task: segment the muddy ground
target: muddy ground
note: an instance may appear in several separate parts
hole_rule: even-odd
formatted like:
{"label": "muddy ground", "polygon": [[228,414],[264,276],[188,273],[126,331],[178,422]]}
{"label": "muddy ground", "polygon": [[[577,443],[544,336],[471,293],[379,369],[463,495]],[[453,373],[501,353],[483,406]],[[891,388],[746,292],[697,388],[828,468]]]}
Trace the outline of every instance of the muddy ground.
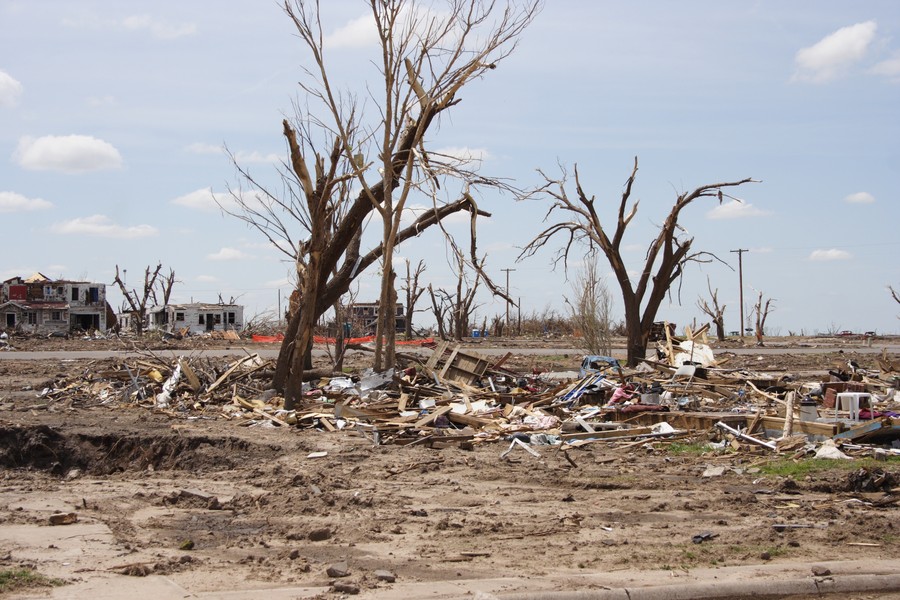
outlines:
{"label": "muddy ground", "polygon": [[[541,589],[584,589],[594,585],[585,576],[605,572],[626,583],[651,572],[684,579],[697,570],[848,559],[872,561],[894,558],[900,548],[900,511],[889,492],[900,479],[900,464],[867,460],[810,470],[751,446],[725,453],[702,450],[708,431],[678,442],[587,444],[564,455],[548,447],[538,448],[539,459],[519,449],[501,460],[506,443],[475,444],[473,449],[378,446],[353,433],[264,427],[246,428],[220,418],[176,417],[133,406],[76,403],[40,398],[37,391],[70,374],[101,368],[97,360],[0,360],[0,570],[25,566],[66,581],[66,586],[28,592],[56,597],[85,597],[100,584],[127,587],[134,578],[163,577],[191,593],[210,597],[243,589],[294,586],[294,597],[333,597],[358,591],[365,597],[454,597],[481,591],[495,593]],[[824,371],[846,361],[845,354],[805,355],[801,348],[786,356],[734,356],[734,362],[801,376]],[[545,358],[514,357],[505,365],[513,369],[577,368],[578,359],[549,351]],[[57,513],[75,513],[76,523],[51,527],[49,517]],[[726,467],[722,476],[703,477],[709,466]],[[358,354],[354,366],[365,366],[366,355]],[[347,569],[347,577],[336,577],[335,567]],[[75,341],[54,341],[70,349]]]}

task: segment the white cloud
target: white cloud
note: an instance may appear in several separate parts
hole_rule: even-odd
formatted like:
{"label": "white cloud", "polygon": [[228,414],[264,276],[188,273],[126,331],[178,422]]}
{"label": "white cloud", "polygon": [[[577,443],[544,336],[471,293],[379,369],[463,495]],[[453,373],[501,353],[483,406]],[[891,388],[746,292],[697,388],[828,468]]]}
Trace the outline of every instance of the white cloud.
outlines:
{"label": "white cloud", "polygon": [[231,194],[226,192],[213,192],[211,188],[202,188],[171,200],[171,203],[193,209],[205,211],[211,211],[220,210],[220,205],[230,209],[234,208],[236,205],[235,201]]}
{"label": "white cloud", "polygon": [[36,138],[25,136],[20,139],[17,148],[13,156],[21,167],[31,170],[48,170],[69,173],[77,173],[118,168],[122,166],[122,158],[117,149],[108,142],[90,136],[78,135],[46,136]]}
{"label": "white cloud", "polygon": [[207,259],[215,261],[238,260],[251,257],[249,255],[237,249],[224,247],[217,252],[213,253],[207,255]]}
{"label": "white cloud", "polygon": [[771,212],[754,207],[752,204],[735,200],[730,201],[716,206],[706,213],[706,217],[713,220],[745,218],[767,216]]}
{"label": "white cloud", "polygon": [[220,146],[200,142],[196,142],[184,147],[185,151],[196,154],[223,154],[223,148]]}
{"label": "white cloud", "polygon": [[809,260],[814,261],[827,261],[846,260],[852,258],[851,254],[845,251],[837,249],[819,249],[812,252],[809,257]]}
{"label": "white cloud", "polygon": [[208,275],[200,275],[195,278],[197,282],[210,283],[217,282],[218,278],[214,276]]}
{"label": "white cloud", "polygon": [[157,235],[158,230],[150,225],[125,226],[114,223],[108,216],[98,214],[87,217],[77,218],[54,224],[51,228],[52,232],[63,234],[75,234],[109,238],[124,239],[142,238]]}
{"label": "white cloud", "polygon": [[843,199],[848,203],[861,204],[870,204],[875,202],[875,199],[873,195],[867,192],[859,192],[850,194]]}
{"label": "white cloud", "polygon": [[755,248],[751,248],[750,251],[751,253],[760,254],[766,254],[774,252],[774,249],[770,247],[757,247]]}
{"label": "white cloud", "polygon": [[839,29],[813,45],[798,51],[795,57],[796,69],[793,80],[821,83],[833,80],[843,74],[852,66],[862,60],[875,36],[877,25],[875,21],[868,21]]}
{"label": "white cloud", "polygon": [[0,106],[11,108],[16,106],[24,88],[21,83],[4,71],[0,70]]}
{"label": "white cloud", "polygon": [[269,288],[276,289],[274,288],[292,287],[294,285],[289,279],[285,277],[280,279],[272,280],[265,282],[264,285],[265,288]]}
{"label": "white cloud", "polygon": [[281,161],[282,157],[275,153],[263,154],[257,151],[249,152],[243,151],[239,151],[234,154],[235,159],[239,164],[254,163],[276,163]]}
{"label": "white cloud", "polygon": [[900,82],[900,53],[895,53],[893,57],[880,62],[874,65],[868,72],[871,74],[884,76],[893,81]]}
{"label": "white cloud", "polygon": [[39,198],[28,198],[25,196],[14,192],[4,191],[0,193],[0,213],[5,213],[22,212],[40,210],[51,208],[54,204]]}
{"label": "white cloud", "polygon": [[350,21],[330,34],[325,36],[324,43],[327,48],[359,48],[371,45],[377,43],[378,37],[373,18],[371,15],[365,15]]}
{"label": "white cloud", "polygon": [[[258,151],[238,151],[233,154],[235,159],[239,164],[260,163],[277,163],[283,160],[283,157],[275,153],[271,153],[265,154]],[[189,153],[205,155],[226,155],[224,147],[206,143],[198,142],[187,146],[183,149]]]}
{"label": "white cloud", "polygon": [[182,24],[173,24],[164,22],[147,14],[129,16],[123,19],[121,23],[126,29],[133,30],[148,30],[154,37],[162,39],[172,39],[196,33],[196,26],[190,23]]}

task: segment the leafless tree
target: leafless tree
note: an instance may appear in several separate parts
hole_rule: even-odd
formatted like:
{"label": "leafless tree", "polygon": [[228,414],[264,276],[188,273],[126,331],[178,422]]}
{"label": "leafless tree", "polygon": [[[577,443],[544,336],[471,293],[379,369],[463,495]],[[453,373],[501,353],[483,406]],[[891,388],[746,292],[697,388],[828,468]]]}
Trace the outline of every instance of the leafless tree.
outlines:
{"label": "leafless tree", "polygon": [[131,314],[134,329],[139,336],[143,334],[145,321],[147,316],[147,310],[151,303],[158,304],[157,297],[157,287],[161,288],[160,292],[164,300],[164,304],[168,303],[175,281],[175,272],[170,269],[169,275],[160,277],[160,272],[163,264],[159,263],[153,270],[148,266],[145,270],[145,275],[142,289],[139,291],[133,287],[130,291],[120,276],[119,265],[114,266],[116,270],[113,283],[118,286],[124,298],[121,311]]}
{"label": "leafless tree", "polygon": [[491,318],[491,327],[492,335],[498,337],[502,337],[504,333],[506,321],[505,315],[499,314],[501,315],[496,315]]}
{"label": "leafless tree", "polygon": [[694,238],[688,235],[678,223],[682,210],[699,198],[712,197],[722,202],[725,196],[737,200],[722,190],[754,181],[749,178],[736,181],[708,184],[678,195],[657,236],[649,244],[644,263],[636,282],[632,282],[621,252],[621,245],[628,226],[637,212],[638,201],[628,206],[639,163],[635,157],[633,169],[618,204],[617,218],[611,238],[595,206],[595,198],[586,194],[582,188],[577,167],[574,172],[576,198],[571,198],[567,191],[568,173],[562,168],[562,177],[554,179],[541,172],[546,184],[532,192],[531,197],[548,197],[551,202],[545,220],[558,213],[562,220],[552,224],[540,233],[522,250],[519,260],[533,255],[559,233],[568,239],[556,255],[554,263],[562,261],[565,266],[576,243],[585,243],[591,248],[598,248],[603,251],[616,277],[623,299],[627,332],[627,360],[630,367],[644,359],[652,325],[662,301],[669,294],[671,286],[680,279],[686,266],[692,262],[708,262],[717,257],[707,252],[692,252]]}
{"label": "leafless tree", "polygon": [[571,284],[573,295],[572,299],[566,298],[573,326],[581,333],[581,345],[590,354],[611,355],[611,323],[612,301],[609,291],[599,272],[596,254],[589,254]]}
{"label": "leafless tree", "polygon": [[900,303],[900,293],[891,286],[889,286],[889,291],[890,291],[893,298],[897,303]]}
{"label": "leafless tree", "polygon": [[[311,326],[349,287],[354,279],[374,262],[382,261],[381,306],[392,306],[396,299],[392,260],[395,246],[461,209],[476,215],[489,215],[479,209],[469,190],[479,186],[503,186],[500,181],[476,175],[449,158],[425,150],[426,133],[437,125],[437,117],[460,101],[457,95],[463,86],[483,76],[514,49],[518,37],[538,12],[540,1],[532,0],[523,5],[480,0],[446,0],[432,13],[414,0],[367,0],[380,47],[373,61],[378,69],[379,82],[369,86],[372,119],[366,120],[352,94],[340,91],[331,79],[336,73],[326,61],[326,38],[317,0],[287,0],[283,6],[313,64],[300,84],[306,104],[295,108],[298,114],[293,127],[285,120],[283,131],[290,148],[290,158],[282,173],[285,193],[268,192],[248,171],[238,168],[239,174],[255,191],[250,195],[234,191],[237,208],[225,210],[254,226],[297,264],[301,292],[300,308],[289,322],[273,382],[291,404],[299,392],[304,370],[310,365]],[[424,181],[436,181],[455,177],[465,182],[464,189],[418,215],[412,224],[403,228],[401,220],[409,200]],[[375,364],[377,369],[394,365],[393,311],[381,310]],[[382,243],[369,251],[361,251],[361,231],[368,216],[374,212],[381,216]],[[294,236],[295,221],[301,223],[299,237]],[[305,163],[313,159],[315,177]],[[359,192],[350,196],[350,181]]]}
{"label": "leafless tree", "polygon": [[432,303],[433,314],[437,322],[439,335],[443,338],[451,338],[459,340],[466,336],[476,307],[475,299],[481,278],[480,272],[476,271],[473,281],[469,276],[466,257],[462,251],[454,248],[455,256],[455,265],[457,277],[455,290],[451,292],[444,289],[436,289],[431,285],[427,286]]}
{"label": "leafless tree", "polygon": [[710,317],[716,328],[716,334],[719,341],[725,341],[724,312],[726,308],[726,304],[719,305],[717,297],[718,289],[713,290],[709,279],[707,276],[708,289],[711,300],[711,306],[705,298],[700,297],[697,302],[697,307],[705,314]]}
{"label": "leafless tree", "polygon": [[405,313],[406,317],[405,326],[405,335],[407,339],[411,339],[413,335],[413,328],[412,326],[413,316],[416,311],[415,307],[421,296],[427,289],[420,284],[420,278],[426,269],[425,264],[423,260],[419,260],[414,271],[411,268],[411,263],[408,259],[406,262],[406,273],[402,289],[405,294]]}
{"label": "leafless tree", "polygon": [[766,299],[765,304],[763,301],[763,292],[758,292],[758,299],[751,312],[755,315],[755,335],[757,339],[757,346],[764,346],[764,342],[765,324],[768,316],[775,308],[771,305],[775,300],[771,298]]}
{"label": "leafless tree", "polygon": [[[361,194],[382,219],[382,279],[380,303],[382,307],[395,306],[393,254],[400,236],[402,217],[410,199],[423,182],[460,174],[453,164],[426,150],[426,133],[440,114],[459,102],[457,94],[464,86],[493,68],[514,49],[518,38],[537,13],[540,2],[533,1],[523,6],[479,0],[452,0],[426,5],[410,0],[368,0],[368,5],[379,44],[380,56],[374,61],[379,71],[380,83],[370,88],[370,100],[377,108],[375,119],[357,128],[346,127],[344,101],[332,84],[332,77],[326,64],[324,39],[317,2],[294,0],[285,4],[299,35],[314,59],[313,83],[301,85],[309,97],[316,98],[330,115],[328,122],[345,156],[357,159],[358,167],[354,174]],[[393,367],[395,334],[393,311],[380,310],[377,324],[375,370]]]}

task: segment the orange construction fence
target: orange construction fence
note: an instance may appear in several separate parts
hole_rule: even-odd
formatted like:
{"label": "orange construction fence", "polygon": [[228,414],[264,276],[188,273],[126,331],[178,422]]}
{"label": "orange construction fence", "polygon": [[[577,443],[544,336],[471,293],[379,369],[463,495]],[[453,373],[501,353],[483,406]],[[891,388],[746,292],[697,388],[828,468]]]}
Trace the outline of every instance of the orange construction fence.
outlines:
{"label": "orange construction fence", "polygon": [[[265,343],[281,343],[285,337],[281,334],[271,336],[259,335],[255,334],[251,337],[254,342]],[[434,344],[434,338],[423,338],[425,339],[407,340],[397,340],[396,345],[413,345],[417,346]],[[375,336],[367,336],[358,338],[350,338],[344,341],[349,344],[360,344],[374,341]],[[314,343],[319,344],[335,344],[337,340],[331,337],[315,336]]]}

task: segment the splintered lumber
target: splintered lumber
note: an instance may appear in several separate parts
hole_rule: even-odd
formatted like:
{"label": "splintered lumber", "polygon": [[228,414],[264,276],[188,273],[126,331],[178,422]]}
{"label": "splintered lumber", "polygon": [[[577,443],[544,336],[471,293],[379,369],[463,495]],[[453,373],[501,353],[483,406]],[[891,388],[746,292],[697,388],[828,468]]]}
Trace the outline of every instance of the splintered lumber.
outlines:
{"label": "splintered lumber", "polygon": [[495,423],[495,420],[490,418],[483,418],[465,414],[460,414],[451,412],[448,415],[449,420],[454,423],[462,425],[468,425],[479,428],[487,427]]}
{"label": "splintered lumber", "polygon": [[794,411],[795,392],[791,391],[786,394],[786,406],[785,421],[783,429],[782,438],[790,438],[793,433]]}
{"label": "splintered lumber", "polygon": [[763,391],[758,388],[749,378],[746,382],[754,391],[768,399],[785,405],[785,401],[778,397]]}
{"label": "splintered lumber", "polygon": [[774,451],[778,449],[775,444],[764,441],[745,434],[731,427],[720,421],[715,426],[728,432],[735,436],[735,437],[767,448]]}
{"label": "splintered lumber", "polygon": [[752,435],[757,428],[763,416],[763,410],[758,410],[753,419],[749,425],[746,431],[747,434]]}
{"label": "splintered lumber", "polygon": [[463,350],[457,345],[451,353],[439,375],[441,380],[453,382],[458,384],[471,385],[474,381],[483,376],[490,363],[487,358],[475,352]]}
{"label": "splintered lumber", "polygon": [[442,358],[450,343],[449,341],[443,340],[437,344],[431,355],[426,363],[424,367],[426,372],[430,373],[434,372],[440,359]]}
{"label": "splintered lumber", "polygon": [[238,360],[228,369],[212,384],[211,384],[207,390],[208,394],[212,392],[216,389],[224,382],[241,366],[245,363],[258,357],[258,354],[254,354]]}
{"label": "splintered lumber", "polygon": [[254,408],[252,412],[257,415],[261,416],[279,425],[286,427],[290,427],[290,424],[274,416],[269,414],[258,408]]}
{"label": "splintered lumber", "polygon": [[447,406],[443,406],[430,413],[415,423],[414,426],[417,429],[421,428],[428,425],[433,422],[436,418],[447,413],[451,411],[451,408],[448,404]]}
{"label": "splintered lumber", "polygon": [[594,440],[621,439],[630,438],[653,433],[653,427],[636,427],[638,428],[609,430],[592,432],[582,432],[565,434],[561,434],[560,438],[564,441],[589,439]]}
{"label": "splintered lumber", "polygon": [[183,358],[179,358],[178,362],[182,369],[182,371],[192,391],[196,393],[200,390],[201,384],[200,380],[187,361]]}

